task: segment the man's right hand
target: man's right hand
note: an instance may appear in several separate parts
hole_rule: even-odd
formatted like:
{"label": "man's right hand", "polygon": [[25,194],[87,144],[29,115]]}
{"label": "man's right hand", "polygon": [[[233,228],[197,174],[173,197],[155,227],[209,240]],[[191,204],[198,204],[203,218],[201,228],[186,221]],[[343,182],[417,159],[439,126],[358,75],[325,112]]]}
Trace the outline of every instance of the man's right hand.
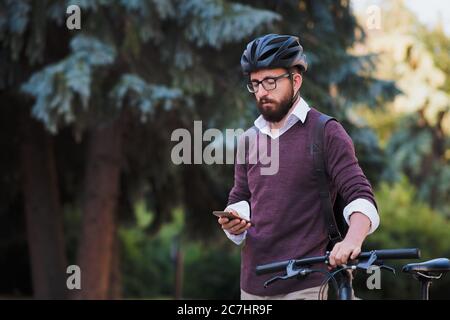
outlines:
{"label": "man's right hand", "polygon": [[228,209],[227,211],[232,213],[232,214],[238,218],[234,219],[231,220],[227,218],[223,217],[222,217],[218,219],[218,223],[222,226],[222,229],[226,230],[230,233],[236,235],[240,234],[247,230],[251,225],[252,224],[243,219],[240,219],[239,216],[236,211],[232,209]]}

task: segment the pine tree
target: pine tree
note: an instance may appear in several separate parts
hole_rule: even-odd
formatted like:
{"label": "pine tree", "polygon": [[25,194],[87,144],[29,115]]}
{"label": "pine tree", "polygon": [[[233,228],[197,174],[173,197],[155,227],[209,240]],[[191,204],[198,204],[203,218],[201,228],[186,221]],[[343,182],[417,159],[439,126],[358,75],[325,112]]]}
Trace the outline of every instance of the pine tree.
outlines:
{"label": "pine tree", "polygon": [[[137,180],[150,182],[154,196],[152,204],[158,217],[163,217],[178,200],[174,199],[167,205],[169,183],[183,171],[170,165],[166,155],[169,134],[174,127],[188,126],[193,116],[203,116],[212,98],[226,84],[231,60],[212,58],[222,50],[232,50],[233,43],[241,41],[256,31],[278,19],[278,15],[266,10],[258,10],[236,3],[220,1],[78,1],[82,16],[81,31],[69,31],[64,27],[66,2],[35,2],[22,0],[4,2],[0,36],[2,43],[2,86],[12,91],[27,93],[36,99],[31,109],[33,117],[41,121],[51,133],[55,134],[69,126],[73,128],[75,137],[89,140],[83,195],[83,219],[78,258],[78,262],[83,272],[82,283],[83,290],[77,294],[77,298],[105,298],[108,294],[111,265],[113,260],[112,251],[117,223],[118,197],[122,167],[126,168],[128,160],[135,163],[140,159],[129,159],[123,154],[128,142],[123,140],[129,126],[133,128],[155,147],[150,149],[145,145],[145,152],[133,151],[144,161],[147,168]],[[160,155],[167,158],[161,164]],[[214,100],[221,98],[219,93]]]}

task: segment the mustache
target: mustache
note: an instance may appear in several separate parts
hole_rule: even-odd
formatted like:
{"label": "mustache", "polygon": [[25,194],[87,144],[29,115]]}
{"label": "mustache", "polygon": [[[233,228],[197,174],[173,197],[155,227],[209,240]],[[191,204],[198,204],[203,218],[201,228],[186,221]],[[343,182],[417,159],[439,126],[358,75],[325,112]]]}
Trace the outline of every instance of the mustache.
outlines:
{"label": "mustache", "polygon": [[262,98],[257,102],[261,105],[262,104],[268,103],[272,103],[272,104],[276,103],[276,101],[268,98]]}

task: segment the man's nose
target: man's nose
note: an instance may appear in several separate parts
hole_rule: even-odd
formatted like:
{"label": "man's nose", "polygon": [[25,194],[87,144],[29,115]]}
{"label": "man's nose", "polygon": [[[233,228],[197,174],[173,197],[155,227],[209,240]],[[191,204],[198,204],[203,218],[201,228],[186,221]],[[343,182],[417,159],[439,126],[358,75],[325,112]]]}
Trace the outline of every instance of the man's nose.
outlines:
{"label": "man's nose", "polygon": [[258,90],[255,94],[255,95],[258,100],[262,98],[267,96],[268,95],[268,91],[264,88],[262,84],[260,83],[258,86]]}

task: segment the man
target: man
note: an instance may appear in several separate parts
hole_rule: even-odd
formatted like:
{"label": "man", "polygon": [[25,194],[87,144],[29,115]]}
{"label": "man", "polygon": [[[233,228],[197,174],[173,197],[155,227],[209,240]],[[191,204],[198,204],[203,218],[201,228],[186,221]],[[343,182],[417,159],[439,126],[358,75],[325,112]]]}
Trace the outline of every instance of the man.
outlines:
{"label": "man", "polygon": [[[241,299],[316,299],[324,276],[320,273],[314,273],[301,280],[293,279],[276,282],[264,289],[263,283],[273,275],[259,276],[255,275],[255,266],[270,262],[325,254],[328,241],[327,227],[320,206],[318,183],[314,177],[314,163],[309,151],[314,126],[320,114],[316,109],[310,107],[300,96],[303,74],[307,69],[306,57],[296,36],[270,34],[255,39],[248,44],[241,58],[242,71],[248,76],[248,90],[254,94],[260,115],[254,123],[258,130],[257,135],[277,140],[279,151],[279,167],[277,173],[272,175],[261,175],[261,163],[235,164],[234,186],[230,192],[227,210],[242,219],[219,218],[218,222],[229,238],[237,244],[243,243],[241,258]],[[324,140],[325,169],[330,179],[330,192],[333,202],[338,191],[347,205],[342,213],[349,226],[346,237],[332,248],[329,262],[332,267],[344,264],[350,259],[356,258],[360,252],[363,240],[379,226],[379,218],[371,186],[358,164],[352,141],[342,126],[337,121],[329,121],[325,127]]]}

